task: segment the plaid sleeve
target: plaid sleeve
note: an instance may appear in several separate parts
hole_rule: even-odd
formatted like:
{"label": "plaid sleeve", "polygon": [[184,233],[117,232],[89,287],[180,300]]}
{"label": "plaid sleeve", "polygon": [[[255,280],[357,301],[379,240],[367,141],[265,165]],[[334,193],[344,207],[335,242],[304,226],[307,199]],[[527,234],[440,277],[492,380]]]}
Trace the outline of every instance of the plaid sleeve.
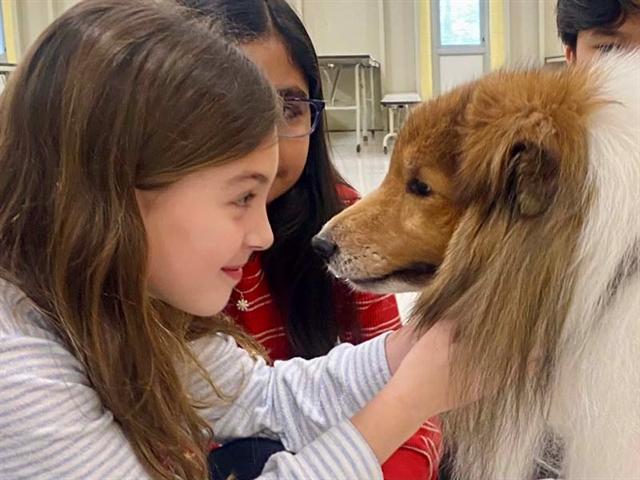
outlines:
{"label": "plaid sleeve", "polygon": [[442,436],[439,419],[435,417],[428,421],[382,465],[382,471],[385,480],[437,480],[439,464],[442,453]]}
{"label": "plaid sleeve", "polygon": [[363,341],[373,338],[385,332],[397,330],[402,326],[397,303],[394,295],[380,295],[358,292],[355,295],[355,304]]}

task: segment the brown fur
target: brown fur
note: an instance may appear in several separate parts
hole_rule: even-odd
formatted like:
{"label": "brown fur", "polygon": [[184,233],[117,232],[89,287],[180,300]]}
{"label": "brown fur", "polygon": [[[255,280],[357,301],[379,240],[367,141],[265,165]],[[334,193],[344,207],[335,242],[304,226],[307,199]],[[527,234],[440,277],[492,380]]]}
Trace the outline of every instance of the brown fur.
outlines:
{"label": "brown fur", "polygon": [[[460,321],[452,370],[464,393],[480,383],[491,392],[487,398],[445,417],[445,434],[456,446],[456,472],[462,478],[484,479],[496,477],[491,464],[508,425],[519,425],[524,433],[528,423],[545,422],[557,349],[572,290],[573,257],[591,193],[587,176],[586,119],[598,102],[588,72],[574,69],[561,71],[545,70],[495,73],[417,108],[400,134],[387,177],[378,190],[331,221],[320,234],[337,243],[338,253],[331,258],[330,268],[359,287],[378,291],[423,290],[412,318],[425,330],[446,314]],[[412,283],[393,275],[422,262],[436,263],[435,275]],[[409,179],[418,178],[432,188],[431,196],[417,196],[407,191]],[[536,446],[519,444],[521,438],[511,438],[514,451],[533,451]],[[518,459],[514,453],[513,462],[533,462],[532,458]],[[383,279],[361,283],[362,278]]]}
{"label": "brown fur", "polygon": [[[460,142],[459,122],[471,93],[471,87],[465,87],[420,108],[408,119],[406,127],[400,132],[389,172],[380,188],[330,221],[325,229],[329,228],[332,236],[340,246],[346,268],[342,273],[348,280],[377,278],[406,267],[416,262],[442,263],[449,240],[462,210],[455,202],[456,192],[452,179],[457,166],[452,156],[452,147]],[[434,193],[427,201],[406,194],[406,183],[413,177],[420,178],[430,185]]]}

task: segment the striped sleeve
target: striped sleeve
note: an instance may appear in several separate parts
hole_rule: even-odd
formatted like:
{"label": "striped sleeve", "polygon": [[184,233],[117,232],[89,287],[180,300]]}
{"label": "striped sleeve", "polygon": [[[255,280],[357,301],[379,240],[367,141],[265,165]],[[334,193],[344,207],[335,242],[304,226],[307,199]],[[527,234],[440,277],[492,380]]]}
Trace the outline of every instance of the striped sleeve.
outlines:
{"label": "striped sleeve", "polygon": [[74,357],[57,342],[44,338],[5,335],[0,338],[0,478],[13,480],[32,479],[145,479],[150,478],[140,463],[127,440],[111,414],[103,408],[97,394],[91,387],[81,366]]}
{"label": "striped sleeve", "polygon": [[348,420],[330,429],[313,442],[306,446],[296,456],[285,452],[276,454],[270,458],[258,480],[271,480],[294,479],[307,480],[342,479],[356,479],[383,480],[382,472],[374,454],[356,429]]}
{"label": "striped sleeve", "polygon": [[[211,421],[217,441],[223,443],[229,439],[256,436],[266,436],[279,439],[288,451],[274,455],[266,466],[261,479],[305,479],[354,478],[382,479],[382,472],[376,457],[364,439],[348,420],[372,399],[390,378],[385,349],[386,334],[374,340],[355,347],[347,344],[336,347],[327,356],[309,360],[295,359],[275,363],[273,367],[267,366],[263,360],[254,360],[229,337],[221,336],[203,341],[194,346],[202,363],[209,366],[209,372],[221,393],[233,397],[232,401],[204,411],[204,416]],[[210,387],[195,376],[192,390],[197,398],[207,398]]]}
{"label": "striped sleeve", "polygon": [[[222,443],[231,439],[259,435],[279,439],[288,451],[298,452],[329,429],[342,423],[363,408],[379,391],[390,378],[385,349],[386,334],[356,347],[347,343],[336,347],[326,356],[308,360],[298,358],[276,362],[272,368],[262,360],[254,360],[229,337],[220,335],[212,339],[204,339],[193,345],[203,365],[207,366],[218,390],[232,401],[217,403],[215,407],[203,410],[203,415],[213,426],[217,441]],[[195,398],[205,399],[211,397],[210,386],[199,377],[194,376],[191,388]]]}
{"label": "striped sleeve", "polygon": [[[367,478],[383,478],[375,456],[366,442],[348,419],[370,401],[390,377],[384,346],[385,337],[357,346],[343,345],[333,350],[328,356],[308,361],[296,360],[277,362],[272,368],[260,360],[254,360],[230,338],[220,335],[194,344],[194,348],[214,380],[218,391],[225,395],[222,400],[198,375],[187,376],[186,384],[197,397],[215,405],[201,412],[211,422],[218,440],[251,436],[267,436],[280,439],[290,452],[277,453],[265,468],[262,479]],[[38,319],[34,309],[16,314],[16,302],[0,303],[0,479],[145,479],[149,477],[111,413],[103,407],[82,366]]]}
{"label": "striped sleeve", "polygon": [[[437,416],[427,422],[397,451],[388,459],[382,467],[385,480],[437,480],[439,460],[442,448],[442,437]],[[395,295],[381,295],[362,292],[355,292],[355,304],[363,340],[369,340],[383,333],[399,329],[402,324]]]}

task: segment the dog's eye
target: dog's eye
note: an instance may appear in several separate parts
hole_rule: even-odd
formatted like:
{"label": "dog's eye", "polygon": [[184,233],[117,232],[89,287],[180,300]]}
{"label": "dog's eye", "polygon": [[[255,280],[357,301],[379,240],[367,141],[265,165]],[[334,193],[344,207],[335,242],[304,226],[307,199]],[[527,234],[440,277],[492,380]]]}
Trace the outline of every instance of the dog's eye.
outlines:
{"label": "dog's eye", "polygon": [[411,194],[423,197],[428,197],[432,192],[431,188],[425,183],[413,177],[407,184],[407,192],[411,193]]}

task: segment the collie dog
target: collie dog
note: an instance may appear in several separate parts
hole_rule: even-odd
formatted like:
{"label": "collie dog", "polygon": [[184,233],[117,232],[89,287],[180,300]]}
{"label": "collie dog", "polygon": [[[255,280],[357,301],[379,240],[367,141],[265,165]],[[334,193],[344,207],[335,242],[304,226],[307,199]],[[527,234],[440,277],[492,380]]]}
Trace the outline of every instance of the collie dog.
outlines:
{"label": "collie dog", "polygon": [[[543,452],[557,454],[557,473],[566,479],[640,479],[640,51],[636,51],[606,56],[588,66],[554,70],[545,69],[498,71],[415,108],[398,137],[389,172],[378,189],[330,221],[313,241],[315,249],[326,258],[330,271],[360,289],[376,292],[422,291],[411,318],[425,330],[445,315],[458,320],[452,363],[454,380],[470,390],[479,378],[489,393],[480,401],[443,416],[445,436],[453,449],[455,476],[467,480],[530,479]],[[561,439],[557,452],[549,451],[548,433]]]}

